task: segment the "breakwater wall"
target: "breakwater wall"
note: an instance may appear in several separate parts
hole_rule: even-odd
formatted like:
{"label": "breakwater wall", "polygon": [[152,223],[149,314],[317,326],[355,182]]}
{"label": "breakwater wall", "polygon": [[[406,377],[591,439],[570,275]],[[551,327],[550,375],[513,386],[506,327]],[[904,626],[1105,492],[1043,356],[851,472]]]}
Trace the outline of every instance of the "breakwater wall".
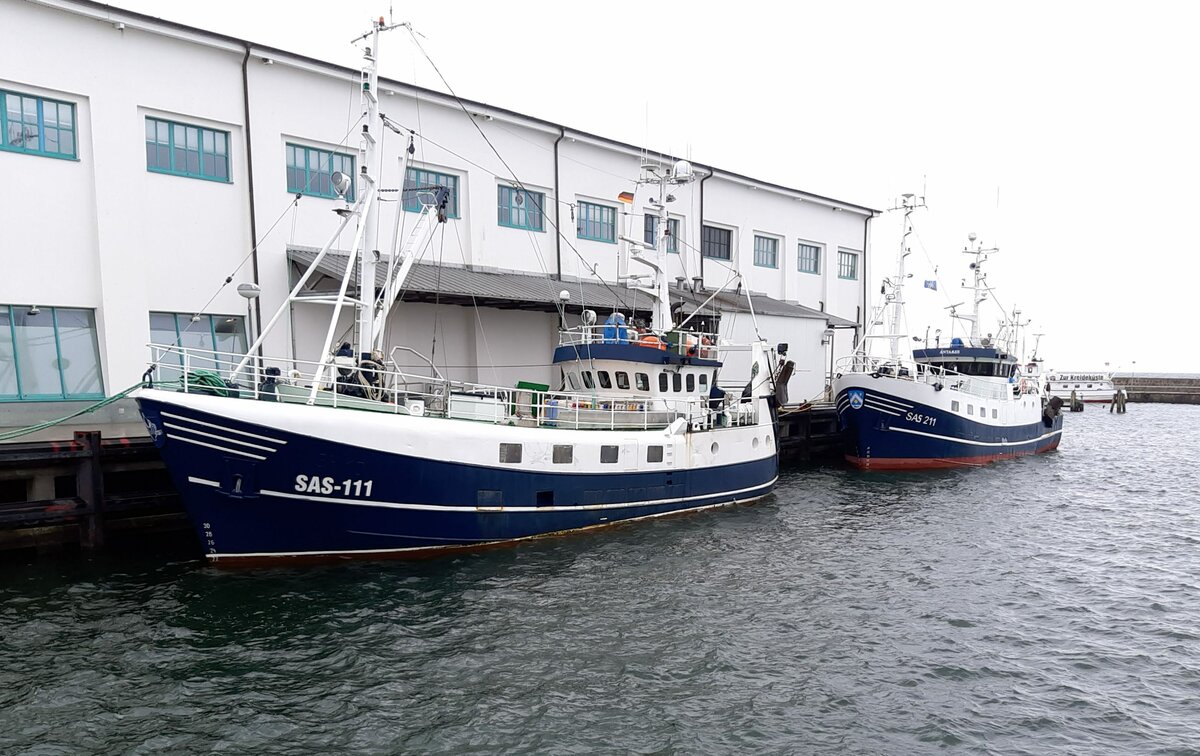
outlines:
{"label": "breakwater wall", "polygon": [[1114,376],[1114,386],[1127,390],[1128,402],[1149,403],[1169,403],[1200,404],[1200,377],[1188,376],[1175,376],[1160,374],[1151,374],[1143,376],[1122,375]]}

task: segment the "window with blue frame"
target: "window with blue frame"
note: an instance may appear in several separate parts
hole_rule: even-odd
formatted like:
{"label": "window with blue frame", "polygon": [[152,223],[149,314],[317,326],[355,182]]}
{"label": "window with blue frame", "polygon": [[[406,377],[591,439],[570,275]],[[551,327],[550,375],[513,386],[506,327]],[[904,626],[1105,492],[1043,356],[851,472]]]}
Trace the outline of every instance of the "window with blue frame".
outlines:
{"label": "window with blue frame", "polygon": [[759,235],[755,235],[754,240],[754,264],[761,267],[778,268],[778,239]]}
{"label": "window with blue frame", "polygon": [[[667,252],[672,253],[679,253],[680,228],[680,220],[676,218],[668,218],[668,231]],[[657,242],[657,229],[659,218],[654,215],[646,214],[644,218],[644,240],[647,245],[653,247]]]}
{"label": "window with blue frame", "polygon": [[446,187],[449,191],[446,214],[451,218],[459,218],[459,176],[437,172],[410,166],[406,171],[403,193],[404,197],[403,206],[406,212],[420,212],[423,205],[434,203],[436,187]]}
{"label": "window with blue frame", "polygon": [[820,246],[804,242],[799,242],[798,247],[798,271],[815,274],[820,274],[820,262],[822,249]]}
{"label": "window with blue frame", "polygon": [[164,120],[152,117],[146,117],[146,147],[147,169],[152,172],[230,183],[229,142],[228,132]]}
{"label": "window with blue frame", "polygon": [[0,305],[0,401],[50,401],[98,399],[104,397],[94,315],[93,311],[88,309],[15,305]]}
{"label": "window with blue frame", "polygon": [[725,260],[731,260],[732,238],[732,230],[704,225],[702,228],[701,249],[702,256]]}
{"label": "window with blue frame", "polygon": [[42,156],[70,159],[77,158],[75,104],[0,89],[0,149]]}
{"label": "window with blue frame", "polygon": [[171,353],[161,350],[155,356],[161,356],[157,378],[161,380],[177,380],[180,376],[179,367],[186,365],[189,370],[215,370],[224,374],[231,370],[247,351],[245,320],[243,316],[150,312],[151,344],[162,347],[180,347],[187,350],[186,361],[182,352]]}
{"label": "window with blue frame", "polygon": [[839,250],[838,255],[838,275],[840,279],[856,280],[858,277],[857,267],[858,259],[858,253],[845,250]]}
{"label": "window with blue frame", "polygon": [[327,198],[339,198],[333,187],[331,176],[335,172],[341,172],[350,178],[351,182],[345,200],[354,201],[355,158],[350,155],[337,153],[327,150],[302,146],[288,143],[286,147],[286,162],[287,188],[289,192]]}
{"label": "window with blue frame", "polygon": [[580,201],[577,208],[577,238],[616,244],[616,208],[588,202]]}
{"label": "window with blue frame", "polygon": [[545,194],[503,185],[498,186],[498,222],[500,226],[544,232],[544,214]]}

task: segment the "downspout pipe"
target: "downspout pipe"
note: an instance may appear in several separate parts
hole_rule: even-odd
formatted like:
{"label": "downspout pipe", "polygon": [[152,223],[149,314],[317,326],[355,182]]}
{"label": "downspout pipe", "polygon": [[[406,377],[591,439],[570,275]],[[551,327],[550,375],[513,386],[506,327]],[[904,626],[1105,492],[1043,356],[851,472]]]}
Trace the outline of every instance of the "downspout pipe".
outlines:
{"label": "downspout pipe", "polygon": [[562,232],[560,220],[561,204],[559,193],[560,188],[559,165],[559,145],[565,137],[565,127],[559,126],[559,135],[553,144],[554,176],[555,225],[556,267],[555,279],[561,280],[562,273],[561,252]]}
{"label": "downspout pipe", "polygon": [[864,229],[862,258],[863,262],[862,279],[862,301],[860,305],[859,330],[854,348],[857,349],[866,330],[866,323],[869,298],[868,260],[869,256],[868,251],[870,221],[875,217],[876,213],[872,210],[864,220]]}
{"label": "downspout pipe", "polygon": [[704,212],[704,183],[711,178],[715,173],[714,169],[706,167],[707,173],[699,182],[699,226],[700,234],[699,243],[697,247],[700,251],[700,256],[699,264],[701,283],[704,284],[704,265],[703,242]]}
{"label": "downspout pipe", "polygon": [[[254,182],[249,95],[248,76],[248,64],[251,54],[250,44],[245,44],[245,54],[242,64],[242,79],[244,114],[244,128],[249,214],[249,226],[251,243],[252,279],[257,286],[260,281],[258,252],[257,254],[258,240],[256,222]],[[261,296],[254,298],[255,325],[260,328],[262,323],[261,312]]]}

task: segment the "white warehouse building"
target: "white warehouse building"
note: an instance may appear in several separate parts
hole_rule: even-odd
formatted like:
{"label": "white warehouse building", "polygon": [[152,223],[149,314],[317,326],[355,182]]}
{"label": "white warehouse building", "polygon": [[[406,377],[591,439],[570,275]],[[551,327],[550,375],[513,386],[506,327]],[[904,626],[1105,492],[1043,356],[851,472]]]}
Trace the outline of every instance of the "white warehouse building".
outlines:
{"label": "white warehouse building", "polygon": [[[150,342],[245,352],[248,334],[282,304],[299,272],[334,232],[342,205],[329,183],[332,170],[357,175],[359,134],[360,71],[84,0],[0,0],[0,23],[12,33],[0,50],[0,425],[13,427],[58,417],[138,383],[148,363]],[[621,281],[622,237],[653,236],[648,193],[636,184],[647,150],[559,124],[391,80],[380,80],[380,110],[414,135],[406,176],[398,175],[409,134],[385,134],[382,187],[445,186],[450,190],[449,221],[438,231],[392,316],[391,339],[432,359],[449,377],[511,385],[518,379],[558,385],[550,360],[560,322],[561,290],[570,293],[566,312],[645,314],[646,299]],[[680,186],[670,207],[670,278],[687,313],[715,295],[707,313],[724,338],[745,342],[755,333],[746,294],[751,294],[759,331],[771,343],[787,342],[797,369],[788,389],[793,402],[822,397],[834,359],[850,353],[867,317],[867,255],[874,210],[694,162],[697,181]],[[266,353],[316,360],[328,318],[326,306],[300,302],[264,346]],[[143,432],[132,404],[125,400],[79,420],[114,434]],[[395,191],[381,213],[381,244],[388,244],[393,223],[414,219],[415,193]],[[316,287],[338,275],[343,259],[331,256]],[[241,283],[258,283],[260,298],[244,300],[235,289]],[[194,85],[178,86],[181,70]],[[334,248],[350,247],[349,233]],[[617,199],[633,191],[632,205]]]}

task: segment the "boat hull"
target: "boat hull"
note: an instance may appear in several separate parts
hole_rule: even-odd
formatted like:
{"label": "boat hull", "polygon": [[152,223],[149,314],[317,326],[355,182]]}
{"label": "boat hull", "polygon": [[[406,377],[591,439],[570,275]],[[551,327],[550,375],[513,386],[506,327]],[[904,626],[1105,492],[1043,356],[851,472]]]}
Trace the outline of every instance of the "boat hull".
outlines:
{"label": "boat hull", "polygon": [[[999,461],[1054,450],[1059,446],[1062,430],[1062,415],[1054,416],[1048,425],[1043,421],[1039,397],[984,400],[949,389],[938,391],[928,384],[883,377],[851,375],[839,380],[837,399],[839,423],[843,436],[845,461],[862,470],[915,470],[979,466]],[[988,416],[966,416],[961,409],[988,406]],[[998,417],[993,419],[989,412],[994,408]],[[958,402],[959,411],[950,409]]]}
{"label": "boat hull", "polygon": [[[618,432],[512,428],[485,423],[385,415],[322,407],[288,407],[261,402],[149,391],[138,397],[139,406],[210,561],[245,563],[291,559],[312,561],[359,557],[425,557],[455,550],[477,549],[515,540],[746,501],[769,494],[778,474],[771,426],[730,428],[672,437],[661,431]],[[462,427],[496,456],[498,438],[528,439],[534,433],[547,451],[556,444],[573,443],[576,456],[569,472],[557,472],[534,443],[524,443],[524,463],[499,466],[454,451],[463,445],[441,429],[461,432]],[[621,448],[623,460],[609,473],[583,463],[604,439]],[[650,444],[670,447],[659,469],[647,469],[645,448]],[[289,429],[275,421],[289,411],[303,413],[311,423]],[[728,465],[702,455],[726,455]]]}

